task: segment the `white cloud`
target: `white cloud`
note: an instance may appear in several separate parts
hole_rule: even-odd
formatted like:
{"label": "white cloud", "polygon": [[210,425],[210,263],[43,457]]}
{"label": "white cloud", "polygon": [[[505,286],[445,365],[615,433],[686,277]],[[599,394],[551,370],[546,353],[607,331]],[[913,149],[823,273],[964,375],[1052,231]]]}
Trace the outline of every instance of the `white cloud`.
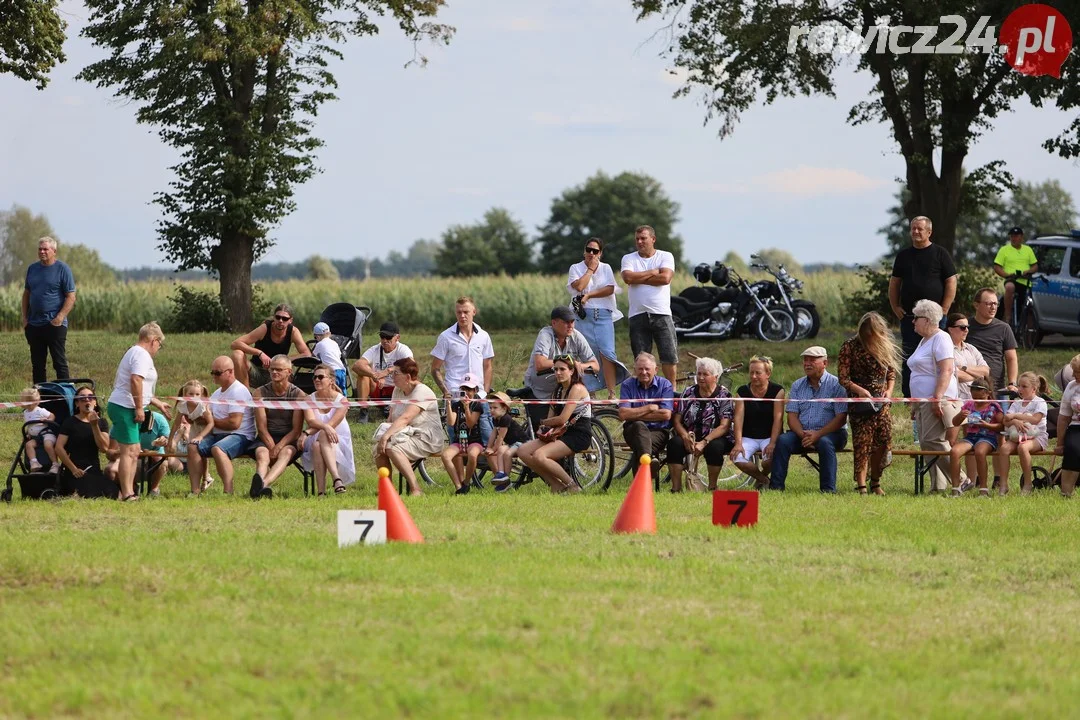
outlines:
{"label": "white cloud", "polygon": [[683,183],[671,185],[673,190],[685,192],[723,194],[738,194],[751,192],[802,196],[807,197],[834,195],[855,195],[870,191],[890,183],[884,179],[874,179],[850,168],[821,168],[802,165],[795,168],[785,169],[752,177],[742,184],[722,183]]}
{"label": "white cloud", "polygon": [[786,169],[758,176],[753,179],[754,184],[774,193],[807,196],[836,195],[853,195],[873,190],[888,183],[883,179],[875,179],[849,168],[820,168],[801,165],[793,169]]}

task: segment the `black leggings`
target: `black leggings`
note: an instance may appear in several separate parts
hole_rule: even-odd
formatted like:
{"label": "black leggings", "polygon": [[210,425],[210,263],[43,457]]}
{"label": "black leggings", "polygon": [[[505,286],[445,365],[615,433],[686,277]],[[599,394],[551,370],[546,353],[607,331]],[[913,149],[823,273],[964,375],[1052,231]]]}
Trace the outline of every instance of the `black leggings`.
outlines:
{"label": "black leggings", "polygon": [[1068,471],[1080,471],[1080,425],[1072,424],[1067,429],[1064,439],[1064,445],[1063,458],[1061,468]]}
{"label": "black leggings", "polygon": [[[707,466],[714,467],[722,467],[725,458],[731,451],[733,444],[726,435],[708,442],[703,453]],[[673,433],[668,443],[667,452],[667,464],[683,464],[687,453],[684,442],[678,435]]]}

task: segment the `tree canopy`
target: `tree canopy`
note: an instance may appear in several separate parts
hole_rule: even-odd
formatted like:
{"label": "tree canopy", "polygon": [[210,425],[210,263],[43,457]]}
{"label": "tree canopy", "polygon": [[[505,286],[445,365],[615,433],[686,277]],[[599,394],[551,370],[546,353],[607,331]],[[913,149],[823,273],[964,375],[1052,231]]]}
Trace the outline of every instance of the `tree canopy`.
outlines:
{"label": "tree canopy", "polygon": [[65,58],[62,48],[67,24],[58,12],[59,0],[5,0],[0,6],[0,74],[12,74],[21,79],[35,83],[38,89],[44,89],[49,81],[49,73],[55,65],[64,62]]}
{"label": "tree canopy", "polygon": [[[1077,225],[1077,211],[1072,196],[1055,180],[1048,180],[1041,183],[1018,181],[1008,194],[995,194],[981,202],[968,202],[963,192],[953,256],[959,265],[990,267],[999,248],[1008,241],[1007,234],[1011,227],[1020,226],[1029,240],[1040,234],[1067,232]],[[909,221],[904,211],[907,189],[900,185],[895,196],[896,202],[889,210],[889,223],[879,229],[889,246],[887,257],[891,257],[898,251],[910,245]],[[933,235],[936,239],[937,228],[935,223]]]}
{"label": "tree canopy", "polygon": [[523,227],[508,211],[502,208],[493,208],[486,212],[482,221],[471,225],[456,225],[449,228],[442,236],[442,245],[437,254],[434,271],[441,276],[467,276],[505,273],[514,276],[534,270],[531,248]]}
{"label": "tree canopy", "polygon": [[58,241],[57,257],[71,267],[77,285],[102,285],[116,281],[116,275],[113,269],[103,261],[97,251],[81,244],[66,244],[61,241],[44,214],[35,214],[26,207],[15,205],[8,211],[0,212],[0,286],[11,284],[23,284],[27,267],[38,260],[38,242],[43,237],[48,236]]}
{"label": "tree canopy", "polygon": [[[905,216],[927,215],[933,220],[936,240],[951,251],[956,237],[964,161],[971,147],[999,115],[1024,97],[1037,107],[1053,102],[1063,110],[1080,106],[1080,62],[1075,51],[1064,63],[1060,78],[1027,76],[1009,66],[1006,57],[985,47],[956,54],[877,52],[878,42],[893,39],[887,27],[907,26],[906,48],[918,39],[911,26],[943,26],[943,36],[952,29],[941,20],[949,14],[972,19],[989,16],[988,27],[998,28],[1017,4],[1000,0],[976,3],[969,0],[917,3],[886,0],[812,0],[796,3],[762,3],[738,0],[630,0],[642,19],[658,16],[671,21],[666,30],[669,41],[664,53],[688,78],[676,97],[699,91],[709,119],[718,119],[720,137],[730,136],[742,112],[758,102],[770,103],[783,96],[835,95],[835,73],[845,62],[844,54],[808,41],[792,40],[792,28],[821,26],[871,39],[864,53],[855,47],[855,70],[871,74],[876,83],[872,95],[849,110],[850,123],[880,122],[889,125],[905,162]],[[1008,188],[1012,180],[999,160],[971,172],[966,179],[973,199]],[[1067,157],[1080,154],[1080,118],[1055,138],[1048,139],[1044,146]],[[1080,1],[1068,0],[1054,4],[1066,17],[1080,18]],[[1074,22],[1073,48],[1080,46],[1080,22]]]}
{"label": "tree canopy", "polygon": [[444,0],[248,0],[171,4],[148,0],[86,0],[92,16],[82,33],[110,54],[82,70],[80,77],[137,103],[136,120],[157,128],[161,139],[182,153],[169,188],[153,198],[164,214],[158,225],[161,251],[181,269],[204,268],[221,278],[221,300],[234,330],[251,326],[251,265],[274,243],[268,233],[294,208],[293,189],[316,174],[315,153],[323,144],[312,132],[318,108],[334,97],[335,79],[328,64],[343,57],[340,45],[349,37],[377,34],[376,17],[389,14],[414,43],[426,38],[448,42],[453,29],[430,22]]}
{"label": "tree canopy", "polygon": [[582,184],[566,190],[552,202],[551,213],[547,223],[539,229],[540,235],[536,240],[539,250],[539,271],[551,273],[565,273],[570,265],[581,261],[584,246],[589,237],[600,237],[605,243],[604,257],[617,273],[622,255],[634,251],[635,227],[648,224],[655,229],[657,238],[656,247],[674,254],[677,269],[683,267],[683,240],[673,232],[678,219],[679,205],[667,195],[659,181],[642,173],[624,172],[612,177],[600,171]]}

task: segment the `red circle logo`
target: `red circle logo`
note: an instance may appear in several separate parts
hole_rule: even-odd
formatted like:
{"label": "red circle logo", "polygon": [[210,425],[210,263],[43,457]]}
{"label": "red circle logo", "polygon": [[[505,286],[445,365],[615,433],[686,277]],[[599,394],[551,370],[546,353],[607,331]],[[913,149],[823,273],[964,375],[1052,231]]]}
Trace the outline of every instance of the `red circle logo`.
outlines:
{"label": "red circle logo", "polygon": [[1028,4],[1015,9],[1005,20],[1001,27],[999,43],[1009,65],[1023,74],[1034,76],[1049,75],[1060,79],[1060,68],[1072,50],[1073,34],[1072,29],[1063,14],[1053,7],[1043,4]]}

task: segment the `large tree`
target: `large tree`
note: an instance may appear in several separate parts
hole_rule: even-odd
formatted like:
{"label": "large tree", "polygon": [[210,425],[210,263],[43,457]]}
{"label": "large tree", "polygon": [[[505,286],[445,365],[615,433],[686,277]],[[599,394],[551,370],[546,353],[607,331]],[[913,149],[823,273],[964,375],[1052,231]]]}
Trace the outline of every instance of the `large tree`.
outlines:
{"label": "large tree", "polygon": [[514,276],[533,270],[532,249],[522,226],[508,211],[502,208],[492,208],[486,212],[481,222],[470,225],[454,225],[443,234],[442,244],[438,247],[434,271],[443,276],[465,276],[503,273]]}
{"label": "large tree", "polygon": [[683,241],[673,230],[678,220],[679,205],[668,197],[659,181],[645,174],[625,172],[613,177],[599,171],[582,184],[566,190],[553,200],[549,220],[539,229],[540,235],[536,241],[539,248],[539,268],[542,272],[565,273],[570,265],[581,261],[584,245],[590,237],[600,237],[605,243],[604,257],[618,274],[621,256],[635,250],[634,233],[636,226],[649,225],[656,230],[658,248],[674,253],[677,268],[682,268]]}
{"label": "large tree", "polygon": [[12,74],[23,80],[35,82],[38,89],[43,89],[49,82],[48,74],[56,64],[64,62],[65,58],[62,48],[67,24],[58,13],[58,0],[4,0],[0,5],[0,74]]}
{"label": "large tree", "polygon": [[[1077,211],[1072,197],[1055,179],[1039,183],[1017,181],[1010,192],[1004,195],[993,195],[977,202],[967,200],[966,182],[962,190],[953,257],[959,265],[988,267],[992,264],[997,252],[1007,241],[1008,230],[1014,226],[1020,226],[1029,240],[1041,234],[1066,232],[1077,224]],[[899,250],[910,245],[910,225],[904,209],[907,193],[906,187],[897,188],[895,204],[889,208],[889,222],[878,231],[884,236],[889,247],[886,258],[891,258]],[[933,230],[936,239],[936,223]]]}
{"label": "large tree", "polygon": [[[1004,56],[984,49],[956,54],[897,53],[887,49],[877,53],[878,37],[891,41],[893,36],[878,25],[909,26],[899,45],[910,48],[920,37],[910,26],[942,26],[935,42],[941,44],[954,27],[940,18],[955,14],[974,23],[982,16],[989,16],[988,27],[998,28],[1017,4],[1003,0],[944,0],[931,4],[897,0],[809,0],[797,2],[757,2],[750,0],[630,0],[642,20],[656,15],[670,20],[666,54],[688,79],[676,96],[700,90],[709,119],[718,118],[721,138],[731,134],[741,113],[762,99],[767,104],[782,96],[834,95],[834,75],[845,63],[845,55],[831,50],[826,33],[793,39],[792,28],[822,26],[872,39],[866,52],[855,49],[855,69],[870,74],[876,83],[869,99],[856,104],[848,114],[851,124],[877,121],[888,124],[905,162],[904,182],[909,192],[904,208],[905,216],[926,215],[933,219],[935,240],[952,251],[961,203],[962,166],[970,148],[996,117],[1025,95],[1036,107],[1054,101],[1063,109],[1080,106],[1080,60],[1074,51],[1064,64],[1060,78],[1027,76],[1010,67]],[[971,193],[985,196],[1012,184],[1000,161],[996,161],[972,171],[965,181],[975,186]],[[1065,156],[1080,152],[1080,120],[1045,145]],[[1054,4],[1067,18],[1080,18],[1080,0],[1066,0]],[[1073,48],[1080,44],[1080,22],[1074,21]]]}
{"label": "large tree", "polygon": [[293,189],[316,173],[315,152],[323,143],[311,133],[315,115],[323,103],[334,98],[335,81],[328,64],[342,58],[340,46],[348,37],[377,34],[376,17],[389,13],[415,43],[426,37],[448,42],[452,29],[425,20],[435,15],[444,0],[198,0],[177,4],[160,0],[87,0],[92,19],[82,33],[109,52],[109,57],[85,68],[79,76],[138,103],[137,121],[157,127],[160,137],[182,153],[170,188],[154,197],[165,216],[159,223],[160,248],[179,269],[204,268],[221,278],[221,300],[234,330],[251,326],[251,265],[273,244],[268,232],[294,208]]}

